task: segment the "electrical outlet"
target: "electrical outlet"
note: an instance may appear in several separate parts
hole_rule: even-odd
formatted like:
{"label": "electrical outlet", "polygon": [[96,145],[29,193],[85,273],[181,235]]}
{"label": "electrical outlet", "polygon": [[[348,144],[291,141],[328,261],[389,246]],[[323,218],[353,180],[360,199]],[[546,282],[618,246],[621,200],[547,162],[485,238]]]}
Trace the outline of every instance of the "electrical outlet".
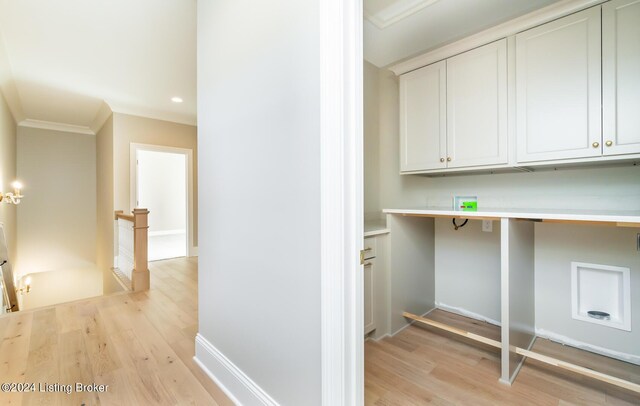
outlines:
{"label": "electrical outlet", "polygon": [[493,221],[491,220],[482,220],[482,231],[485,232],[492,232],[493,226]]}

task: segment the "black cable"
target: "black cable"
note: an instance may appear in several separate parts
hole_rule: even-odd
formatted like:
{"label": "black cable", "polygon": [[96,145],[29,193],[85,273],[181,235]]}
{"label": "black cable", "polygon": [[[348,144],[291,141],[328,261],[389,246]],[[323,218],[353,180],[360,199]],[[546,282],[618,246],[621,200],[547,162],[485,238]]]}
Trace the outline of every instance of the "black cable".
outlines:
{"label": "black cable", "polygon": [[4,262],[3,260],[1,264],[0,262],[0,266],[2,266],[6,264],[7,262],[7,260],[4,260]]}
{"label": "black cable", "polygon": [[463,223],[461,225],[457,225],[456,223],[456,219],[454,218],[453,217],[452,222],[454,226],[455,230],[457,230],[462,227],[463,227],[467,224],[468,220],[469,219],[465,219]]}

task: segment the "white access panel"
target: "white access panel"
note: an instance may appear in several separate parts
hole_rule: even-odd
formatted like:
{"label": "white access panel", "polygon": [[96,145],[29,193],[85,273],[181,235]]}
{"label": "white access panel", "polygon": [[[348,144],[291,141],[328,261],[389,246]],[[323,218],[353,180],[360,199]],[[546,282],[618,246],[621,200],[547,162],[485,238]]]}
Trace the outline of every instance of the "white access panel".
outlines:
{"label": "white access panel", "polygon": [[400,167],[401,172],[446,168],[446,62],[442,61],[400,76]]}
{"label": "white access panel", "polygon": [[[571,269],[572,318],[583,321],[624,330],[631,331],[631,302],[630,279],[630,268],[606,265],[572,262]],[[589,311],[606,312],[611,316],[607,319],[599,319],[588,316]]]}
{"label": "white access panel", "polygon": [[640,153],[640,0],[614,0],[603,5],[602,10],[603,96],[603,154],[610,155]]}
{"label": "white access panel", "polygon": [[506,164],[508,159],[507,112],[507,40],[503,39],[447,59],[447,151],[449,168],[499,164]]}
{"label": "white access panel", "polygon": [[527,162],[600,156],[602,152],[601,102],[601,11],[599,6],[568,16],[520,33],[516,37],[516,76],[517,162]]}

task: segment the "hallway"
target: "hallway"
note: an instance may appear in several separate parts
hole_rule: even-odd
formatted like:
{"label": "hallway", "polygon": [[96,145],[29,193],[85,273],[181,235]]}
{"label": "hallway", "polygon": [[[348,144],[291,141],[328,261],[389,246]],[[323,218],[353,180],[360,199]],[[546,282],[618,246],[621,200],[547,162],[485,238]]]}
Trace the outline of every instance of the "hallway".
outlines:
{"label": "hallway", "polygon": [[[37,383],[34,393],[0,392],[0,404],[80,404],[91,405],[160,404],[233,405],[223,393],[200,369],[193,361],[195,336],[197,331],[197,258],[183,258],[150,263],[151,289],[145,292],[116,294],[11,314],[0,317],[0,382]],[[109,385],[105,393],[74,392],[47,393],[38,391],[38,383],[74,385],[78,382],[85,384],[100,384]]]}

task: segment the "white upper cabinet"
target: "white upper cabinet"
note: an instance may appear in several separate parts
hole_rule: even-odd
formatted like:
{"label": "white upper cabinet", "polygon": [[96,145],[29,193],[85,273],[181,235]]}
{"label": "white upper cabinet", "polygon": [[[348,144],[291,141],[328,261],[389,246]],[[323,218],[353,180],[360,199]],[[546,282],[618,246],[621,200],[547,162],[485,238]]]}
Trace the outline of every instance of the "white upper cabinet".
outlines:
{"label": "white upper cabinet", "polygon": [[[516,35],[516,68],[517,162],[526,162],[594,157],[602,155],[601,90],[601,7],[594,7],[520,33]],[[638,40],[637,34],[635,38],[628,38],[623,46],[631,47],[633,42]],[[629,23],[624,28],[629,31],[636,29]],[[623,78],[625,84],[631,83],[628,75]]]}
{"label": "white upper cabinet", "polygon": [[504,164],[508,163],[507,88],[507,40],[503,39],[447,59],[447,158],[449,168]]}
{"label": "white upper cabinet", "polygon": [[610,155],[640,153],[640,0],[614,0],[603,5],[602,9],[603,94],[603,154]]}
{"label": "white upper cabinet", "polygon": [[443,168],[446,166],[446,65],[443,61],[422,68],[406,74],[400,77],[400,153],[401,171],[416,171]]}

